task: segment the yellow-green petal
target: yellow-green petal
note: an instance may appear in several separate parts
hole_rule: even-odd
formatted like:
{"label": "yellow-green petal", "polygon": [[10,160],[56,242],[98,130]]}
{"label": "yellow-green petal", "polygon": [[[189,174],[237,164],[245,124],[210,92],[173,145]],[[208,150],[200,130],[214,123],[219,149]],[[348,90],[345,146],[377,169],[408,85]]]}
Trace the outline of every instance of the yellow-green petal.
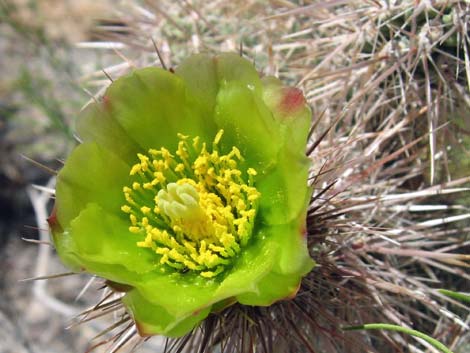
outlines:
{"label": "yellow-green petal", "polygon": [[143,236],[137,235],[129,232],[127,222],[112,213],[107,212],[100,206],[90,202],[83,211],[71,222],[70,226],[61,233],[53,235],[60,256],[67,262],[73,262],[75,266],[113,281],[132,285],[139,281],[142,275],[154,271],[158,268],[158,263],[151,251],[137,247],[135,242],[143,240]]}
{"label": "yellow-green petal", "polygon": [[206,54],[195,54],[184,61],[175,69],[175,74],[183,79],[187,87],[189,94],[193,95],[200,104],[204,112],[208,116],[212,116],[215,105],[217,93],[219,88],[219,84],[217,74],[216,62],[213,56]]}
{"label": "yellow-green petal", "polygon": [[262,85],[259,74],[253,64],[248,60],[235,53],[222,53],[222,54],[215,56],[213,60],[215,61],[216,65],[217,78],[219,85],[219,90],[225,89],[225,87],[234,83],[241,86],[247,87],[258,95],[261,94]]}
{"label": "yellow-green petal", "polygon": [[187,88],[185,82],[178,76],[162,69],[150,67],[136,71],[114,82],[108,89],[105,95],[106,103],[111,114],[130,138],[134,141],[145,151],[151,148],[159,148],[163,146],[170,150],[174,150],[177,146],[176,133],[195,136],[199,136],[204,140],[209,141],[216,132],[214,122],[202,105],[191,93]]}
{"label": "yellow-green petal", "polygon": [[241,85],[237,82],[225,84],[224,89],[220,90],[217,99],[214,119],[218,127],[226,131],[222,145],[228,149],[232,146],[237,146],[245,157],[248,165],[253,167],[262,173],[276,163],[276,158],[281,145],[278,143],[281,137],[279,125],[260,97],[249,87],[245,85]]}
{"label": "yellow-green petal", "polygon": [[141,336],[162,335],[169,337],[180,337],[192,330],[196,325],[208,315],[210,311],[210,307],[182,316],[174,316],[168,313],[163,307],[154,304],[145,299],[138,291],[134,289],[127,293],[122,299],[128,310],[136,323],[137,329]]}
{"label": "yellow-green petal", "polygon": [[117,214],[123,202],[122,187],[129,183],[129,166],[113,153],[93,142],[78,145],[67,160],[65,165],[58,175],[56,191],[56,197],[57,219],[62,228],[66,228],[75,217],[86,207],[88,203],[97,203],[104,209],[109,212]]}
{"label": "yellow-green petal", "polygon": [[[258,305],[267,306],[278,300],[283,299],[293,294],[300,284],[301,278],[313,268],[315,262],[310,258],[306,245],[306,240],[304,231],[297,221],[287,225],[265,227],[257,234],[261,237],[260,245],[251,246],[242,256],[249,265],[242,264],[230,275],[233,287],[237,285],[247,289],[236,294],[238,302],[249,305]],[[220,288],[227,287],[227,283],[222,283]],[[258,278],[253,275],[257,273],[262,274]]]}
{"label": "yellow-green petal", "polygon": [[311,189],[307,185],[307,181],[310,165],[310,160],[304,154],[297,151],[293,151],[284,146],[276,159],[276,166],[268,172],[259,176],[257,180],[257,189],[263,195],[260,199],[259,212],[263,221],[268,224],[287,224],[303,216],[311,195]]}
{"label": "yellow-green petal", "polygon": [[115,154],[128,163],[132,163],[136,155],[140,150],[139,144],[132,139],[114,117],[111,111],[108,98],[106,97],[99,103],[97,102],[89,104],[80,114],[76,123],[76,128],[78,135],[83,142],[93,142]]}

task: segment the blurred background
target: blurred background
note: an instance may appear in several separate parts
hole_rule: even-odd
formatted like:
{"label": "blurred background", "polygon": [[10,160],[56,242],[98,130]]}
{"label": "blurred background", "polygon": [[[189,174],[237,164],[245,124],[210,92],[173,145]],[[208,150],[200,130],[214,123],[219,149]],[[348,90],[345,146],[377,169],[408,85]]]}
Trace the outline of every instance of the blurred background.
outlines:
{"label": "blurred background", "polygon": [[[50,194],[44,196],[31,185],[52,186],[52,175],[38,164],[57,170],[61,165],[61,161],[75,143],[72,132],[74,118],[81,107],[89,98],[82,88],[82,77],[107,62],[107,54],[91,50],[80,50],[75,47],[77,42],[93,39],[93,30],[105,13],[109,12],[110,1],[2,1],[0,3],[0,251],[0,352],[84,352],[91,337],[97,334],[90,328],[81,328],[77,330],[66,330],[71,318],[82,308],[91,303],[85,298],[74,300],[88,278],[62,278],[45,283],[20,281],[37,275],[66,272],[53,254],[53,250],[49,245],[26,242],[22,238],[37,240],[41,239],[39,228],[47,235],[47,228],[41,211],[52,209]],[[38,206],[41,210],[33,209],[33,201],[39,202]]]}
{"label": "blurred background", "polygon": [[[0,269],[0,353],[47,352],[85,352],[91,340],[105,325],[85,325],[67,329],[74,315],[97,301],[99,283],[89,283],[90,276],[61,277],[44,281],[22,281],[31,277],[68,272],[57,259],[52,248],[48,243],[47,225],[44,218],[51,210],[53,203],[50,192],[37,187],[53,187],[53,176],[48,169],[59,170],[66,156],[77,142],[73,134],[74,120],[81,108],[110,82],[106,75],[117,77],[133,66],[160,65],[151,38],[156,41],[168,66],[178,63],[182,57],[199,50],[197,23],[204,21],[198,16],[196,4],[190,2],[156,1],[147,2],[143,1],[71,0],[0,0]],[[237,50],[242,37],[257,26],[254,17],[263,4],[238,2],[242,7],[214,2],[205,5],[208,18],[204,27],[216,26],[206,35],[208,50]],[[246,18],[238,22],[231,16],[237,13],[245,13]],[[84,296],[76,297],[88,283],[90,287]],[[160,345],[157,339],[148,345],[153,350]],[[266,57],[265,48],[260,48],[260,57]],[[252,46],[258,34],[254,34],[253,41],[245,44]],[[246,29],[242,23],[250,23]]]}
{"label": "blurred background", "polygon": [[[469,17],[463,1],[432,11],[426,8],[418,9],[414,1],[397,2],[393,11],[389,2],[333,2],[276,0],[272,1],[195,1],[29,0],[0,0],[0,353],[41,352],[85,352],[91,339],[105,326],[99,323],[67,329],[73,316],[96,301],[101,283],[85,275],[59,277],[45,281],[23,281],[28,278],[67,272],[58,261],[48,241],[46,216],[52,208],[53,171],[58,170],[77,141],[74,135],[74,120],[81,108],[91,99],[101,93],[110,82],[135,67],[161,65],[155,47],[168,67],[175,66],[187,55],[194,52],[241,51],[264,73],[277,75],[286,83],[299,85],[305,92],[315,116],[325,114],[326,125],[344,113],[345,104],[354,100],[349,88],[359,92],[364,88],[388,93],[374,104],[371,94],[357,110],[357,116],[377,114],[366,123],[359,125],[356,113],[345,118],[349,133],[355,124],[374,132],[391,126],[382,123],[389,120],[384,107],[405,114],[424,107],[422,120],[415,120],[397,140],[421,136],[444,125],[439,134],[431,133],[414,156],[406,157],[417,163],[416,175],[406,183],[408,190],[470,176],[470,151],[468,31],[461,26]],[[467,215],[470,199],[466,193],[445,197],[445,204],[457,206],[461,215]],[[386,60],[401,50],[414,55],[395,67]],[[468,244],[468,217],[464,216],[458,227],[465,230],[458,242]],[[142,352],[154,351],[161,343],[157,338],[142,348]],[[461,353],[468,352],[468,334],[467,339],[454,343]],[[467,42],[459,48],[457,33],[465,33]],[[467,280],[459,282],[460,290],[470,292]],[[361,146],[353,145],[359,152],[368,146],[365,142]],[[411,36],[418,41],[412,52]],[[374,87],[366,85],[378,79]]]}

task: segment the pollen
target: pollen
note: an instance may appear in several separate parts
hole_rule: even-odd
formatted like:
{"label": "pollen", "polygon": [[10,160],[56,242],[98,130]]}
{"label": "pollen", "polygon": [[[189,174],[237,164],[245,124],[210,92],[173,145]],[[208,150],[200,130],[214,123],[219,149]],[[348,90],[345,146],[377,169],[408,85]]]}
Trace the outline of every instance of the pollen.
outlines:
{"label": "pollen", "polygon": [[150,149],[147,154],[137,154],[138,162],[130,168],[131,184],[122,188],[126,203],[120,208],[129,219],[129,230],[136,239],[136,246],[146,248],[155,253],[156,261],[167,270],[184,273],[196,273],[204,278],[213,278],[220,275],[230,266],[252,237],[260,195],[255,186],[256,170],[252,168],[242,169],[243,157],[239,149],[234,146],[225,154],[221,153],[219,144],[223,137],[224,130],[219,130],[212,143],[208,144],[202,141],[199,136],[194,137],[178,134],[177,148],[173,153],[163,147],[159,149]]}

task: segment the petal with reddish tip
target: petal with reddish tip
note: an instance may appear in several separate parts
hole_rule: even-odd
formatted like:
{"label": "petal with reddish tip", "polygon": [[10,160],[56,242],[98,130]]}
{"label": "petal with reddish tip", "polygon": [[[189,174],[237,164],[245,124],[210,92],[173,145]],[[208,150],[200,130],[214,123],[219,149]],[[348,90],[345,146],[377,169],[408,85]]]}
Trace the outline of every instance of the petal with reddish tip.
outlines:
{"label": "petal with reddish tip", "polygon": [[286,87],[275,77],[270,76],[262,78],[263,86],[263,100],[272,112],[276,120],[280,122],[286,127],[285,138],[290,143],[285,147],[301,152],[305,152],[306,145],[309,128],[311,121],[311,111],[301,90],[294,87]]}

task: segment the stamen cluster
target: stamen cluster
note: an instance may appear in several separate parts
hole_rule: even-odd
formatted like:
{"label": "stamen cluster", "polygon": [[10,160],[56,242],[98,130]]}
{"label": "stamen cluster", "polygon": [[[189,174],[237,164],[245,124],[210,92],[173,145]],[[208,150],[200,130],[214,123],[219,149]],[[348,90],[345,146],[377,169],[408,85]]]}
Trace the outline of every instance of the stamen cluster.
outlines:
{"label": "stamen cluster", "polygon": [[150,149],[147,155],[138,153],[139,162],[132,166],[130,173],[134,180],[132,185],[123,187],[126,204],[121,207],[122,211],[128,214],[131,224],[129,229],[132,233],[145,235],[144,240],[137,242],[137,246],[152,249],[158,256],[163,271],[176,270],[181,272],[194,271],[204,278],[212,278],[222,273],[251,238],[260,194],[254,186],[254,178],[257,173],[252,167],[245,171],[239,170],[239,165],[243,158],[239,150],[234,145],[228,154],[219,154],[218,146],[224,130],[220,130],[215,137],[210,152],[205,142],[201,142],[198,136],[191,139],[187,136],[178,133],[179,142],[175,155],[163,147],[159,149]]}

